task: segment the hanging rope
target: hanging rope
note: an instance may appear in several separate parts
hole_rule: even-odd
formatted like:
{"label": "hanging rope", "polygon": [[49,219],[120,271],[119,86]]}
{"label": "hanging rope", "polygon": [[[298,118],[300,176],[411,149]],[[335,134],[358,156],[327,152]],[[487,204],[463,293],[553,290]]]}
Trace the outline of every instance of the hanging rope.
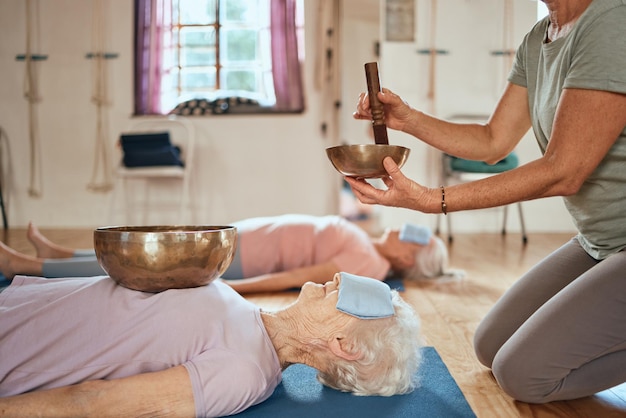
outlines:
{"label": "hanging rope", "polygon": [[34,45],[39,33],[39,13],[37,0],[26,0],[26,41],[25,64],[24,95],[28,103],[29,134],[30,152],[30,181],[28,189],[29,196],[34,197],[40,197],[42,194],[42,182],[39,129],[37,115],[37,103],[41,101],[38,82],[36,62],[33,59],[33,53]]}
{"label": "hanging rope", "polygon": [[93,73],[93,84],[91,101],[96,105],[96,138],[93,169],[91,179],[87,186],[88,190],[99,192],[106,192],[112,189],[113,184],[110,167],[107,140],[109,131],[108,108],[111,104],[108,95],[108,81],[106,45],[106,16],[103,0],[94,0],[92,14],[92,52],[91,57],[93,61],[92,69]]}

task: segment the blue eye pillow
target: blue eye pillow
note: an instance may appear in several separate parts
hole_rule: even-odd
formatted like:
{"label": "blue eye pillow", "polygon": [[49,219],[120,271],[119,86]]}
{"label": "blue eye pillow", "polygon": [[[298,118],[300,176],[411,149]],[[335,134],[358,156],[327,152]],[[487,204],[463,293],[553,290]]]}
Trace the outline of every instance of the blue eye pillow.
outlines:
{"label": "blue eye pillow", "polygon": [[336,309],[361,319],[375,319],[393,316],[395,313],[392,301],[391,289],[386,283],[374,279],[342,272],[341,275]]}
{"label": "blue eye pillow", "polygon": [[421,245],[427,245],[430,241],[432,235],[432,231],[429,227],[421,225],[417,225],[405,223],[400,230],[399,235],[399,240],[407,242],[415,243]]}

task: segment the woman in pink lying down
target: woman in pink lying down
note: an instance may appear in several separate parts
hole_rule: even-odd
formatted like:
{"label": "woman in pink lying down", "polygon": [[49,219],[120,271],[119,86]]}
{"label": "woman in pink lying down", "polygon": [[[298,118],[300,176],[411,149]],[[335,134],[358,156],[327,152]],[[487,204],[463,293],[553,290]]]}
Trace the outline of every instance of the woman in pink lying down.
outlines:
{"label": "woman in pink lying down", "polygon": [[[335,273],[342,271],[382,280],[391,276],[409,279],[429,278],[452,274],[447,270],[448,258],[447,248],[441,239],[433,235],[428,227],[406,224],[400,229],[388,229],[379,237],[371,237],[357,225],[339,216],[318,216],[294,214],[252,218],[232,223],[237,227],[238,237],[236,254],[229,268],[221,279],[240,293],[267,292],[298,288],[308,281],[323,283],[331,279]],[[78,277],[106,275],[98,263],[93,250],[78,250],[58,245],[47,239],[32,223],[28,229],[28,238],[36,249],[37,257],[21,254],[0,242],[0,270],[9,280],[16,274],[34,275],[52,278],[57,277]]]}

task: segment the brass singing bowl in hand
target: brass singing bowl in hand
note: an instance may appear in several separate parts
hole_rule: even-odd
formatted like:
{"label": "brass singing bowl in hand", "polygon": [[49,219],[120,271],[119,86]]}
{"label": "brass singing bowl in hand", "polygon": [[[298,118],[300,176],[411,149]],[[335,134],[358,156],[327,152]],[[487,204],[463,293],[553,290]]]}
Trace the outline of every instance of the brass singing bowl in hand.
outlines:
{"label": "brass singing bowl in hand", "polygon": [[361,145],[343,145],[327,148],[326,151],[328,157],[335,168],[338,172],[346,176],[361,178],[380,178],[388,175],[383,165],[383,161],[385,157],[390,156],[400,168],[406,161],[411,150],[402,146],[379,144],[363,144]]}
{"label": "brass singing bowl in hand", "polygon": [[131,289],[149,292],[158,292],[169,289],[196,287],[208,284],[224,273],[232,261],[235,252],[237,237],[236,227],[231,226],[116,226],[97,228],[94,232],[94,247],[98,261],[109,276],[119,284]]}

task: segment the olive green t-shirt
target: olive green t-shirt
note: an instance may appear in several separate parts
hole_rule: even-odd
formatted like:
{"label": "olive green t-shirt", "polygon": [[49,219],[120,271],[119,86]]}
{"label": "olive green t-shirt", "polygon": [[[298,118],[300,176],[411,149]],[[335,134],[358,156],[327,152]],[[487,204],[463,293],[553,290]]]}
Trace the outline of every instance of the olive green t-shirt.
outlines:
{"label": "olive green t-shirt", "polygon": [[[562,90],[568,88],[600,90],[626,94],[626,0],[594,0],[567,36],[550,43],[544,43],[549,23],[548,17],[540,20],[525,37],[516,54],[514,66],[509,77],[510,82],[527,88],[533,131],[543,154],[550,139],[553,121]],[[626,126],[619,137],[595,171],[589,176],[576,194],[564,198],[566,207],[570,213],[579,232],[579,240],[586,251],[595,259],[602,259],[626,247]]]}

